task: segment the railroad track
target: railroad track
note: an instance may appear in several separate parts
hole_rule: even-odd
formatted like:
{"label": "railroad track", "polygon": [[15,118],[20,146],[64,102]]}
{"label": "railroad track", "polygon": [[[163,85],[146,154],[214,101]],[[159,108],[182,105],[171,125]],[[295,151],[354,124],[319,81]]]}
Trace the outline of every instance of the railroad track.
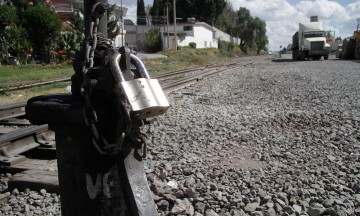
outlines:
{"label": "railroad track", "polygon": [[[25,118],[25,110],[26,102],[18,103],[0,106],[0,169],[14,170],[33,169],[38,169],[42,164],[32,161],[35,167],[31,166],[27,163],[27,157],[23,155],[30,151],[48,151],[55,150],[55,142],[54,133],[48,129],[48,125],[33,126]],[[234,63],[226,65],[210,65],[198,67],[192,69],[188,69],[170,72],[165,74],[154,77],[159,80],[164,92],[169,93],[196,83],[204,79],[209,76],[219,73],[225,72],[234,68],[248,66],[255,63],[251,61],[247,62]],[[54,155],[55,160],[55,153],[50,155]]]}

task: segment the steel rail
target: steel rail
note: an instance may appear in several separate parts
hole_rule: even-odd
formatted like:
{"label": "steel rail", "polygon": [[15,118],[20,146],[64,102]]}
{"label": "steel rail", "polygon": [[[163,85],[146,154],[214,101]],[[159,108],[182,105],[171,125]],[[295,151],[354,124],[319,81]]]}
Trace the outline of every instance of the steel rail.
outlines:
{"label": "steel rail", "polygon": [[[67,82],[71,81],[71,78],[65,78],[61,79],[58,79],[47,81],[37,83],[21,85],[17,86],[12,86],[0,89],[0,94],[6,92],[20,90],[35,87],[47,85],[56,83],[61,82]],[[170,77],[187,72],[192,72],[190,71],[198,70],[204,68],[213,66],[213,64],[211,64],[209,65],[203,66],[199,66],[191,68],[173,71],[171,72],[156,76],[154,78],[161,80],[165,78],[169,78]]]}
{"label": "steel rail", "polygon": [[[20,117],[25,115],[25,111],[26,101],[25,102],[21,102],[12,104],[2,105],[0,107],[0,121],[1,121],[12,118]],[[193,68],[186,69],[169,72],[161,75],[156,76],[152,77],[159,80],[159,81],[168,80],[185,74],[190,73],[201,70],[204,70],[208,68],[221,67],[225,66],[223,65],[209,64],[211,65],[200,66]],[[16,88],[19,89],[29,88],[32,87],[54,83],[57,81],[48,81],[50,82],[46,82],[18,87]],[[70,79],[63,79],[59,81],[70,81]]]}
{"label": "steel rail", "polygon": [[0,121],[11,118],[15,118],[20,116],[24,116],[25,114],[25,107],[27,102],[25,100],[24,102],[20,102],[11,104],[1,105],[0,108]]}
{"label": "steel rail", "polygon": [[35,87],[46,85],[52,84],[60,82],[66,82],[71,81],[71,78],[62,78],[64,79],[59,79],[48,81],[36,83],[31,84],[27,84],[18,86],[13,86],[6,88],[0,89],[0,93],[3,93],[11,91],[20,90]]}
{"label": "steel rail", "polygon": [[[61,79],[58,79],[47,81],[37,83],[21,85],[17,86],[12,86],[0,89],[0,94],[6,92],[20,90],[35,87],[47,85],[56,83],[61,82],[70,82],[71,80],[71,78],[65,78]],[[184,74],[184,73],[208,68],[215,67],[218,65],[216,64],[209,64],[209,65],[193,67],[194,68],[183,69],[170,72],[160,75],[155,76],[153,77],[159,80],[168,79],[177,75]]]}
{"label": "steel rail", "polygon": [[182,79],[177,80],[166,85],[163,85],[162,87],[165,92],[168,93],[178,90],[187,86],[189,86],[198,82],[209,76],[222,72],[226,72],[235,68],[237,68],[233,66],[231,67],[227,67],[222,69],[220,68],[216,68],[205,72],[201,74],[198,74],[191,76],[186,77]]}
{"label": "steel rail", "polygon": [[48,137],[55,135],[52,131],[48,130],[48,125],[31,125],[31,126],[19,129],[15,131],[4,134],[0,136],[0,164],[5,165],[11,165],[22,161],[26,159],[24,156],[18,155],[20,154],[39,147],[39,146],[54,147],[55,145],[54,141]]}
{"label": "steel rail", "polygon": [[[9,166],[18,162],[27,159],[23,156],[19,155],[20,154],[43,145],[50,146],[55,144],[48,140],[49,133],[53,136],[53,132],[49,130],[47,125],[42,125],[38,126],[30,125],[30,126],[23,128],[1,135],[0,136],[0,164]],[[223,73],[234,69],[240,66],[247,66],[254,63],[250,62],[251,63],[239,64],[240,63],[226,65],[221,67],[215,67],[200,74],[199,73],[185,77],[181,79],[176,80],[168,84],[163,84],[162,87],[165,93],[169,93],[178,90],[187,86],[195,84],[203,79],[208,77],[219,73]],[[21,113],[24,114],[24,110],[27,102],[22,102],[20,103],[12,104],[0,107],[0,110],[5,110],[10,107],[10,108],[14,109],[16,108],[21,110]],[[11,116],[19,116],[22,114],[19,113]],[[188,71],[183,71],[183,73],[188,73]]]}

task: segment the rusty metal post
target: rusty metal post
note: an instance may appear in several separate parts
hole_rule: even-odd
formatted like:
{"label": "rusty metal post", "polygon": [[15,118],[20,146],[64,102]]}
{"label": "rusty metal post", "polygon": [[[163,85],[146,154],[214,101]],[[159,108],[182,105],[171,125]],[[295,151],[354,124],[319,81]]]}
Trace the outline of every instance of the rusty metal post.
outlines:
{"label": "rusty metal post", "polygon": [[[143,147],[133,140],[139,140],[137,136],[141,134],[139,121],[131,119],[131,130],[121,146],[121,151],[110,154],[103,154],[96,142],[99,138],[99,132],[105,140],[117,144],[119,128],[124,127],[120,124],[125,118],[118,110],[114,99],[113,86],[114,81],[107,63],[108,59],[116,52],[112,47],[102,44],[95,56],[94,65],[87,68],[89,74],[78,70],[88,64],[84,59],[85,48],[78,52],[74,65],[75,73],[72,78],[72,95],[53,95],[34,97],[29,100],[26,107],[27,117],[32,124],[49,124],[49,128],[55,132],[61,205],[62,216],[96,216],[100,215],[113,216],[117,215],[124,216],[157,215],[157,209],[145,175],[142,158],[138,155],[138,150]],[[86,39],[90,34],[90,28],[88,24],[92,18],[90,12],[98,2],[107,3],[106,0],[84,0],[84,7],[85,13]],[[102,17],[97,28],[97,32],[107,39],[107,17]],[[96,126],[92,123],[90,124],[87,112],[89,107],[96,113]],[[94,88],[95,93],[84,99],[81,92],[83,88],[91,93],[93,91],[85,89]],[[95,86],[83,86],[87,81],[96,83],[100,90]],[[91,101],[91,105],[83,105]]]}

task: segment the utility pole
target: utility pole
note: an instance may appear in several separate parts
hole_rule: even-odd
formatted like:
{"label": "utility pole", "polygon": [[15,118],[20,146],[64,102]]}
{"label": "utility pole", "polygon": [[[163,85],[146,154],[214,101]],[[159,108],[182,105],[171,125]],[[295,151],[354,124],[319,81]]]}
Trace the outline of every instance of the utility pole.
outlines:
{"label": "utility pole", "polygon": [[162,37],[162,50],[164,51],[166,50],[165,41],[165,19],[164,21],[165,17],[165,7],[164,5],[164,10],[162,23],[163,27],[163,31],[161,35]]}
{"label": "utility pole", "polygon": [[168,11],[169,7],[168,9],[168,4],[166,4],[166,8],[167,18],[166,17],[167,21],[167,45],[166,47],[168,50],[169,46],[169,9]]}
{"label": "utility pole", "polygon": [[177,39],[176,24],[176,0],[173,0],[173,6],[174,22],[174,38],[175,50],[177,50]]}
{"label": "utility pole", "polygon": [[121,26],[122,24],[121,28],[121,32],[122,44],[120,45],[124,46],[124,33],[123,35],[124,31],[124,27],[123,12],[123,7],[122,0],[121,1],[121,24],[122,22]]}

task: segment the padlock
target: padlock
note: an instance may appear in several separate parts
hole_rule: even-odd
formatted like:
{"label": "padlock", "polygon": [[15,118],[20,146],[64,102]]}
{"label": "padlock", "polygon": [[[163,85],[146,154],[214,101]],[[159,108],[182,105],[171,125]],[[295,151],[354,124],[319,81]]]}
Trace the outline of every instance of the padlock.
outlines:
{"label": "padlock", "polygon": [[[170,106],[168,101],[157,79],[151,79],[144,65],[140,59],[136,56],[132,54],[127,56],[123,56],[119,53],[115,53],[110,61],[110,69],[113,75],[115,82],[115,92],[118,98],[122,96],[127,100],[130,105],[130,113],[137,115],[139,119],[143,119],[160,115],[165,113]],[[134,70],[134,78],[130,80],[125,80],[123,73],[120,68],[126,68],[126,70],[130,70],[129,65],[128,67],[124,66],[120,67],[119,63],[121,58],[124,58],[130,57],[130,62],[135,66],[136,70]],[[120,61],[123,62],[128,62],[126,61]]]}

